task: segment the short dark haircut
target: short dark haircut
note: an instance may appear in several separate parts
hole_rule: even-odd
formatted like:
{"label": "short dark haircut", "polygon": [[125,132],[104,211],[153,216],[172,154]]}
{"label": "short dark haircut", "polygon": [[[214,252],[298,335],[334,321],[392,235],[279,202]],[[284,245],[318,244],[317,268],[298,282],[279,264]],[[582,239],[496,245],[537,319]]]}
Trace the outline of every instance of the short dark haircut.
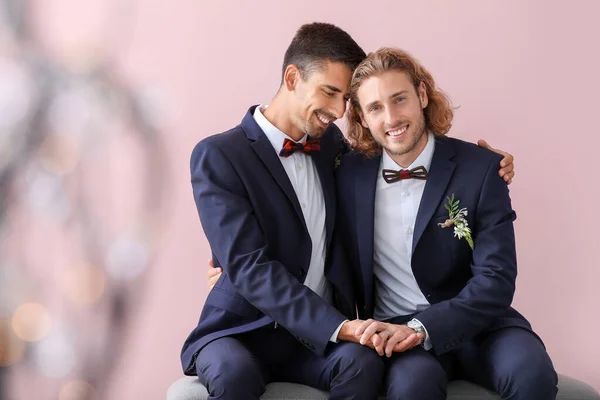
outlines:
{"label": "short dark haircut", "polygon": [[352,72],[366,56],[365,52],[361,48],[351,37],[349,34],[332,24],[315,22],[316,23],[306,24],[301,26],[296,33],[285,53],[282,71],[282,81],[287,67],[292,64],[297,66],[301,73],[304,80],[311,73],[317,70],[324,68],[326,62],[339,62],[345,64]]}

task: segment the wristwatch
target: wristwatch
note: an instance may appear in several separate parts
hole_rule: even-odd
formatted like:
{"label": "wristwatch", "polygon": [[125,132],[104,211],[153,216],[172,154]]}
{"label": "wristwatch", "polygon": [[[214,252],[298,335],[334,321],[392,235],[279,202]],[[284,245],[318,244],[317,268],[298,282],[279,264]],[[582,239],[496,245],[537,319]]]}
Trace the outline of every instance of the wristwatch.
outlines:
{"label": "wristwatch", "polygon": [[417,333],[423,334],[423,338],[421,340],[421,345],[424,341],[426,333],[424,327],[420,322],[415,319],[410,320],[406,323],[407,327],[413,330]]}

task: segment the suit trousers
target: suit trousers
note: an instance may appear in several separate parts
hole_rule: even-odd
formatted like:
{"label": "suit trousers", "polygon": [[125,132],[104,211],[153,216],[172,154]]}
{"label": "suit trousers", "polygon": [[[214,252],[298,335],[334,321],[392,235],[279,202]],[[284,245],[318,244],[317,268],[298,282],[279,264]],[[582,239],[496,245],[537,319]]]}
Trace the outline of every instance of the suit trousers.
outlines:
{"label": "suit trousers", "polygon": [[318,356],[300,343],[295,337],[282,327],[275,328],[271,326],[234,336],[221,338],[211,342],[201,349],[195,361],[197,374],[202,383],[206,386],[211,400],[216,399],[248,400],[257,399],[264,393],[266,384],[273,381],[298,383],[329,391],[331,399],[352,399],[363,400],[376,399],[382,388],[384,366],[382,358],[373,350],[360,344],[345,342],[331,343],[327,346],[324,356]]}
{"label": "suit trousers", "polygon": [[[403,353],[395,353],[385,360],[386,370],[384,389],[388,399],[409,400],[421,399],[434,400],[445,400],[447,396],[447,386],[449,381],[456,379],[468,380],[497,392],[503,400],[555,400],[558,391],[557,386],[558,378],[551,360],[542,343],[531,331],[518,327],[509,327],[479,334],[474,339],[462,342],[456,349],[438,356],[432,351],[426,351],[420,346]],[[401,324],[412,318],[412,316],[393,318],[389,322]]]}

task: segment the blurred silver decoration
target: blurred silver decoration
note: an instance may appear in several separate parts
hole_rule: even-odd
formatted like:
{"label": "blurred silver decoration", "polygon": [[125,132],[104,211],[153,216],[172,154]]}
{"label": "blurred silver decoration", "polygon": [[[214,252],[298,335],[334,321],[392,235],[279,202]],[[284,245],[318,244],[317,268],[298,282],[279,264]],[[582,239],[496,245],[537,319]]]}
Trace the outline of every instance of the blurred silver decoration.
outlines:
{"label": "blurred silver decoration", "polygon": [[[146,279],[151,270],[163,223],[166,161],[160,129],[165,121],[159,90],[133,87],[121,78],[109,55],[124,42],[114,24],[129,26],[133,2],[115,1],[128,12],[117,9],[110,16],[110,31],[102,48],[68,55],[62,59],[51,56],[37,40],[32,24],[32,10],[45,4],[28,0],[0,0],[0,187],[0,366],[0,400],[7,394],[26,393],[32,398],[70,400],[105,399],[129,328],[130,314],[143,298]],[[134,193],[122,194],[124,188],[139,187]]]}
{"label": "blurred silver decoration", "polygon": [[52,378],[63,378],[67,376],[72,372],[76,362],[75,344],[73,340],[63,333],[56,332],[36,344],[34,349],[37,367],[46,376]]}
{"label": "blurred silver decoration", "polygon": [[144,270],[149,260],[148,248],[139,240],[133,237],[123,237],[118,239],[110,246],[107,263],[109,273],[114,279],[128,281],[137,278]]}

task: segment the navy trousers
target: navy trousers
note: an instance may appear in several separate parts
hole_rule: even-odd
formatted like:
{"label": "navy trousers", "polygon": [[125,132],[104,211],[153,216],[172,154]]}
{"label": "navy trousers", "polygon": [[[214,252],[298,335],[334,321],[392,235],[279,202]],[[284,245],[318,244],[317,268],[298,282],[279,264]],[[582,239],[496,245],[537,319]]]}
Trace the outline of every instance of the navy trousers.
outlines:
{"label": "navy trousers", "polygon": [[[524,329],[513,327],[480,334],[471,341],[466,341],[455,350],[438,357],[433,353],[418,347],[403,353],[394,353],[391,358],[386,358],[386,372],[384,390],[389,400],[412,400],[416,399],[439,400],[446,400],[448,382],[455,379],[464,379],[488,388],[499,394],[503,400],[556,400],[558,378],[550,358],[540,340],[532,333]],[[405,323],[404,318],[399,317],[404,321],[394,319],[393,323]]]}
{"label": "navy trousers", "polygon": [[209,399],[222,399],[245,400],[258,399],[264,393],[266,384],[274,381],[300,383],[330,392],[330,399],[352,399],[363,400],[376,399],[382,388],[384,365],[382,358],[373,350],[359,344],[344,342],[329,344],[323,357],[318,356],[303,346],[288,332],[282,328],[267,327],[252,332],[216,340],[208,344],[199,352],[195,362],[197,375],[209,392]]}

